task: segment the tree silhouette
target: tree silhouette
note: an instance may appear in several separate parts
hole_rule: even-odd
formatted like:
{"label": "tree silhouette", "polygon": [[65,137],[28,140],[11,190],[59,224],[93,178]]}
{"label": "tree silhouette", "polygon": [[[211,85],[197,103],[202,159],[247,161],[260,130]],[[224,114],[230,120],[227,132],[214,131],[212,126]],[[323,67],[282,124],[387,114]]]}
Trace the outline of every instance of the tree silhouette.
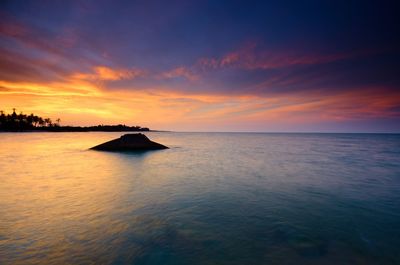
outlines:
{"label": "tree silhouette", "polygon": [[15,108],[13,108],[13,112],[6,115],[4,111],[0,110],[0,130],[11,131],[18,131],[29,130],[33,129],[47,125],[48,126],[52,126],[51,118],[46,118],[44,119],[31,113],[30,115],[26,115],[21,112],[18,115]]}
{"label": "tree silhouette", "polygon": [[72,131],[149,131],[149,128],[143,128],[139,126],[128,126],[120,124],[118,125],[101,125],[84,127],[64,126],[60,126],[61,119],[57,118],[54,124],[50,118],[43,118],[32,113],[29,116],[21,112],[18,115],[15,108],[13,108],[13,112],[11,114],[7,114],[2,110],[0,110],[0,131],[24,131],[28,130],[43,131],[55,131],[59,132],[63,131],[67,132]]}
{"label": "tree silhouette", "polygon": [[52,126],[52,122],[50,118],[45,118],[44,121],[44,126],[52,127],[50,126]]}

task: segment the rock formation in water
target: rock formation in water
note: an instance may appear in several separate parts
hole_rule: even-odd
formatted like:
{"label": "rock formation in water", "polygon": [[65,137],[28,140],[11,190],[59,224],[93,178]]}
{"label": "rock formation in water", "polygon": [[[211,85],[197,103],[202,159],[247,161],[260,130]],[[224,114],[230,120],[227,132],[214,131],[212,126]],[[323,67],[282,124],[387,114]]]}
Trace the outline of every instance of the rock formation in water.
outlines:
{"label": "rock formation in water", "polygon": [[158,143],[152,141],[143,134],[141,132],[136,134],[126,134],[118,138],[104,143],[91,148],[91,149],[105,151],[132,151],[147,150],[151,150],[168,149],[168,147]]}

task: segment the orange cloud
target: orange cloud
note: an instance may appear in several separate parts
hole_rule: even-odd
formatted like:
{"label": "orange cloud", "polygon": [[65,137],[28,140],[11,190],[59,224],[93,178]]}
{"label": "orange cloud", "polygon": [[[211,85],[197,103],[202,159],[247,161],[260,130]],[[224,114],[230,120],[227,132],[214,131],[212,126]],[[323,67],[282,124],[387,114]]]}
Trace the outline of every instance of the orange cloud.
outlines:
{"label": "orange cloud", "polygon": [[137,77],[143,74],[143,72],[144,71],[132,69],[134,70],[119,69],[115,70],[108,67],[102,66],[98,66],[94,68],[96,74],[99,79],[106,80],[115,80],[128,79],[132,79]]}
{"label": "orange cloud", "polygon": [[192,71],[185,67],[182,66],[163,73],[159,76],[162,78],[172,78],[183,77],[191,81],[193,81],[198,80],[199,76],[193,73]]}
{"label": "orange cloud", "polygon": [[[122,123],[130,125],[138,125],[157,129],[176,130],[223,130],[227,128],[237,130],[246,126],[261,126],[265,130],[277,128],[276,125],[301,123],[306,124],[328,121],[342,121],[399,116],[400,93],[392,89],[377,87],[364,89],[360,88],[353,88],[321,92],[316,89],[312,91],[290,91],[286,93],[256,93],[265,86],[272,87],[277,84],[298,85],[302,80],[290,78],[285,74],[274,76],[266,81],[248,88],[249,92],[244,89],[238,94],[230,94],[220,90],[211,91],[208,87],[202,90],[180,90],[176,87],[170,87],[166,84],[138,89],[132,84],[123,89],[107,90],[108,81],[129,80],[144,76],[155,79],[185,78],[190,81],[200,80],[200,71],[225,67],[240,67],[250,69],[258,68],[283,67],[299,64],[313,64],[339,60],[349,55],[312,56],[312,55],[297,56],[275,54],[268,57],[268,53],[255,54],[254,49],[250,47],[219,58],[203,58],[191,67],[180,66],[160,73],[131,68],[114,68],[95,63],[90,72],[76,72],[72,74],[68,70],[58,67],[56,61],[36,60],[23,57],[15,57],[10,51],[0,50],[3,55],[0,61],[0,103],[2,110],[10,111],[14,107],[27,113],[32,112],[53,118],[61,118],[63,125],[84,125]],[[26,34],[19,29],[9,28],[7,34],[12,36]],[[40,75],[41,71],[54,74],[57,78],[46,80]],[[307,76],[308,81],[319,77]],[[18,58],[17,63],[11,64],[14,58]]]}
{"label": "orange cloud", "polygon": [[145,90],[115,90],[111,92],[104,89],[100,89],[91,81],[71,77],[66,82],[31,83],[0,81],[0,106],[7,111],[15,107],[27,113],[32,112],[54,118],[61,118],[62,124],[85,125],[119,123],[144,126],[156,129],[177,130],[223,130],[227,128],[234,130],[242,129],[246,126],[261,126],[265,130],[273,130],[284,124],[309,124],[327,121],[336,121],[355,120],[384,117],[398,117],[399,113],[392,110],[400,105],[400,92],[380,88],[356,89],[345,92],[337,92],[329,96],[316,92],[310,93],[300,92],[289,94],[280,94],[264,96],[247,95],[232,95],[192,93],[178,92],[173,87],[160,90],[156,87]]}
{"label": "orange cloud", "polygon": [[91,73],[75,73],[72,78],[87,80],[100,80],[111,81],[127,79],[133,79],[144,75],[145,71],[137,69],[114,69],[109,67],[103,66],[97,66],[93,68],[93,72]]}

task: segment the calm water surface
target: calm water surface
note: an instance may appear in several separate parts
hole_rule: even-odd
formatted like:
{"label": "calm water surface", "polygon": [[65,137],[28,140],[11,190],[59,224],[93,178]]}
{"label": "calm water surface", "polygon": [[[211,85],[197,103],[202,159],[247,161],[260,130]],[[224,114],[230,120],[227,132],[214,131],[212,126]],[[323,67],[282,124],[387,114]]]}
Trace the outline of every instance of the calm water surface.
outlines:
{"label": "calm water surface", "polygon": [[89,147],[120,136],[122,133],[38,133],[0,134],[0,264],[291,264],[400,264],[400,135],[344,134],[261,134],[239,133],[155,133],[146,133],[152,139],[172,147],[167,150],[139,153],[116,153],[89,151]]}

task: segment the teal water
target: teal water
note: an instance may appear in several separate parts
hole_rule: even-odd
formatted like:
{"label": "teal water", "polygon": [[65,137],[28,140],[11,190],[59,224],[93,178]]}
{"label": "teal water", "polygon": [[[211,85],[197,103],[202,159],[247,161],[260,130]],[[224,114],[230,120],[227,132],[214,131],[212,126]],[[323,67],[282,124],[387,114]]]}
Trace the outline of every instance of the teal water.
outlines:
{"label": "teal water", "polygon": [[121,135],[121,133],[40,133],[0,134],[0,264],[400,264],[400,135],[378,134],[281,134],[235,133],[152,133],[146,133],[151,139],[170,146],[168,150],[139,153],[111,153],[86,150],[90,147]]}

